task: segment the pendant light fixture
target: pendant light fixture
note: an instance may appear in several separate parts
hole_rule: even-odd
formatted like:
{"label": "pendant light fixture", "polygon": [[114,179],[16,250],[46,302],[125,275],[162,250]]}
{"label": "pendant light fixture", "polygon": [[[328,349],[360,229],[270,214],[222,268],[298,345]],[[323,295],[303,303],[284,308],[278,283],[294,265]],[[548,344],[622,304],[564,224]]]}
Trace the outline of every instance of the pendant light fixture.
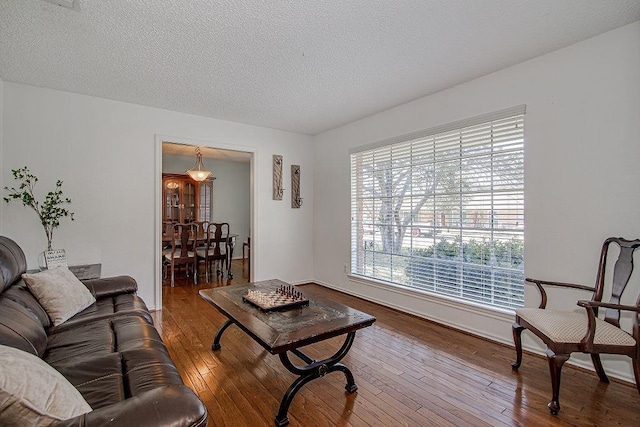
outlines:
{"label": "pendant light fixture", "polygon": [[198,182],[205,181],[212,173],[212,172],[204,169],[202,162],[202,155],[199,148],[197,146],[196,151],[196,155],[197,159],[196,164],[194,168],[186,171],[189,176],[194,180]]}

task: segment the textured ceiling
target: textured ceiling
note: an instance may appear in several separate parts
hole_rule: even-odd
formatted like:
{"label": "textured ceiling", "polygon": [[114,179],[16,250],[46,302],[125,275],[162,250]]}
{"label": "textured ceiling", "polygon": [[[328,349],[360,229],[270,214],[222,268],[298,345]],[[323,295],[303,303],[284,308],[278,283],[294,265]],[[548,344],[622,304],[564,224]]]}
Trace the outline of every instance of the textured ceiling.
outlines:
{"label": "textured ceiling", "polygon": [[0,0],[0,77],[5,81],[34,85],[312,135],[532,58],[640,19],[640,0],[287,0],[190,0],[80,0],[80,12],[38,0]]}

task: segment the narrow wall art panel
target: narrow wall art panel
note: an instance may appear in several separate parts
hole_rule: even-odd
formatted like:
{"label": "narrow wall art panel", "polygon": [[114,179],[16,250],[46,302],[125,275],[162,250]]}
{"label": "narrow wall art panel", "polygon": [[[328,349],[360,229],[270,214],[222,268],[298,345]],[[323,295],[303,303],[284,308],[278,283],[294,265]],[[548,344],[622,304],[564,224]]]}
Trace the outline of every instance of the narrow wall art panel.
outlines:
{"label": "narrow wall art panel", "polygon": [[283,155],[273,155],[273,200],[282,200],[283,198],[282,177],[283,159]]}
{"label": "narrow wall art panel", "polygon": [[300,165],[291,165],[291,208],[300,208],[302,204],[302,199],[300,196]]}

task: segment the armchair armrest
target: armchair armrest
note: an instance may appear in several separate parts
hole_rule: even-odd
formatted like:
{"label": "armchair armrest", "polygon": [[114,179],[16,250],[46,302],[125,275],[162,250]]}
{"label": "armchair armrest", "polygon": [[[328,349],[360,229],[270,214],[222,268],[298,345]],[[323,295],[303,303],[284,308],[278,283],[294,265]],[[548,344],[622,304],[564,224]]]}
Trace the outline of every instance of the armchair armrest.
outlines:
{"label": "armchair armrest", "polygon": [[[588,326],[587,331],[581,342],[581,346],[583,347],[583,351],[591,352],[593,349],[593,343],[595,335],[596,323],[597,308],[601,307],[611,309],[625,310],[635,312],[640,314],[640,307],[636,306],[631,306],[612,303],[587,300],[577,300],[577,305],[586,309],[588,321]],[[635,321],[635,328],[638,328],[638,317],[636,314]],[[618,327],[619,328],[618,319],[613,319]]]}
{"label": "armchair armrest", "polygon": [[537,287],[539,291],[541,296],[541,300],[540,304],[538,308],[544,309],[548,300],[546,292],[543,286],[544,285],[576,289],[588,291],[595,292],[595,287],[592,287],[576,284],[562,282],[541,280],[537,279],[530,278],[526,278],[525,281],[526,282],[534,283]]}
{"label": "armchair armrest", "polygon": [[607,302],[603,302],[587,300],[578,300],[577,305],[585,308],[589,307],[593,308],[598,307],[608,308],[635,312],[640,313],[640,306],[632,306],[616,304]]}
{"label": "armchair armrest", "polygon": [[131,276],[118,276],[109,278],[91,279],[82,281],[89,290],[94,294],[96,298],[101,298],[121,294],[137,292],[137,282]]}
{"label": "armchair armrest", "polygon": [[56,427],[87,426],[95,427],[106,426],[131,426],[146,427],[169,426],[204,427],[207,423],[207,411],[203,404],[190,389],[183,385],[170,385],[151,390],[117,403],[100,408],[87,413],[55,424]]}

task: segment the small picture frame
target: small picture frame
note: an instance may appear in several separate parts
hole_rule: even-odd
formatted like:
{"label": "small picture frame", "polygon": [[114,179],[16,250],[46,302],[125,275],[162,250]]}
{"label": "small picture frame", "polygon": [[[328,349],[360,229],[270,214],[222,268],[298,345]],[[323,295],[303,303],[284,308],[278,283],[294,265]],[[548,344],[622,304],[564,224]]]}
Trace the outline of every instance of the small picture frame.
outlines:
{"label": "small picture frame", "polygon": [[44,252],[45,264],[46,268],[50,269],[62,266],[66,267],[68,266],[65,251],[64,249],[58,249]]}

